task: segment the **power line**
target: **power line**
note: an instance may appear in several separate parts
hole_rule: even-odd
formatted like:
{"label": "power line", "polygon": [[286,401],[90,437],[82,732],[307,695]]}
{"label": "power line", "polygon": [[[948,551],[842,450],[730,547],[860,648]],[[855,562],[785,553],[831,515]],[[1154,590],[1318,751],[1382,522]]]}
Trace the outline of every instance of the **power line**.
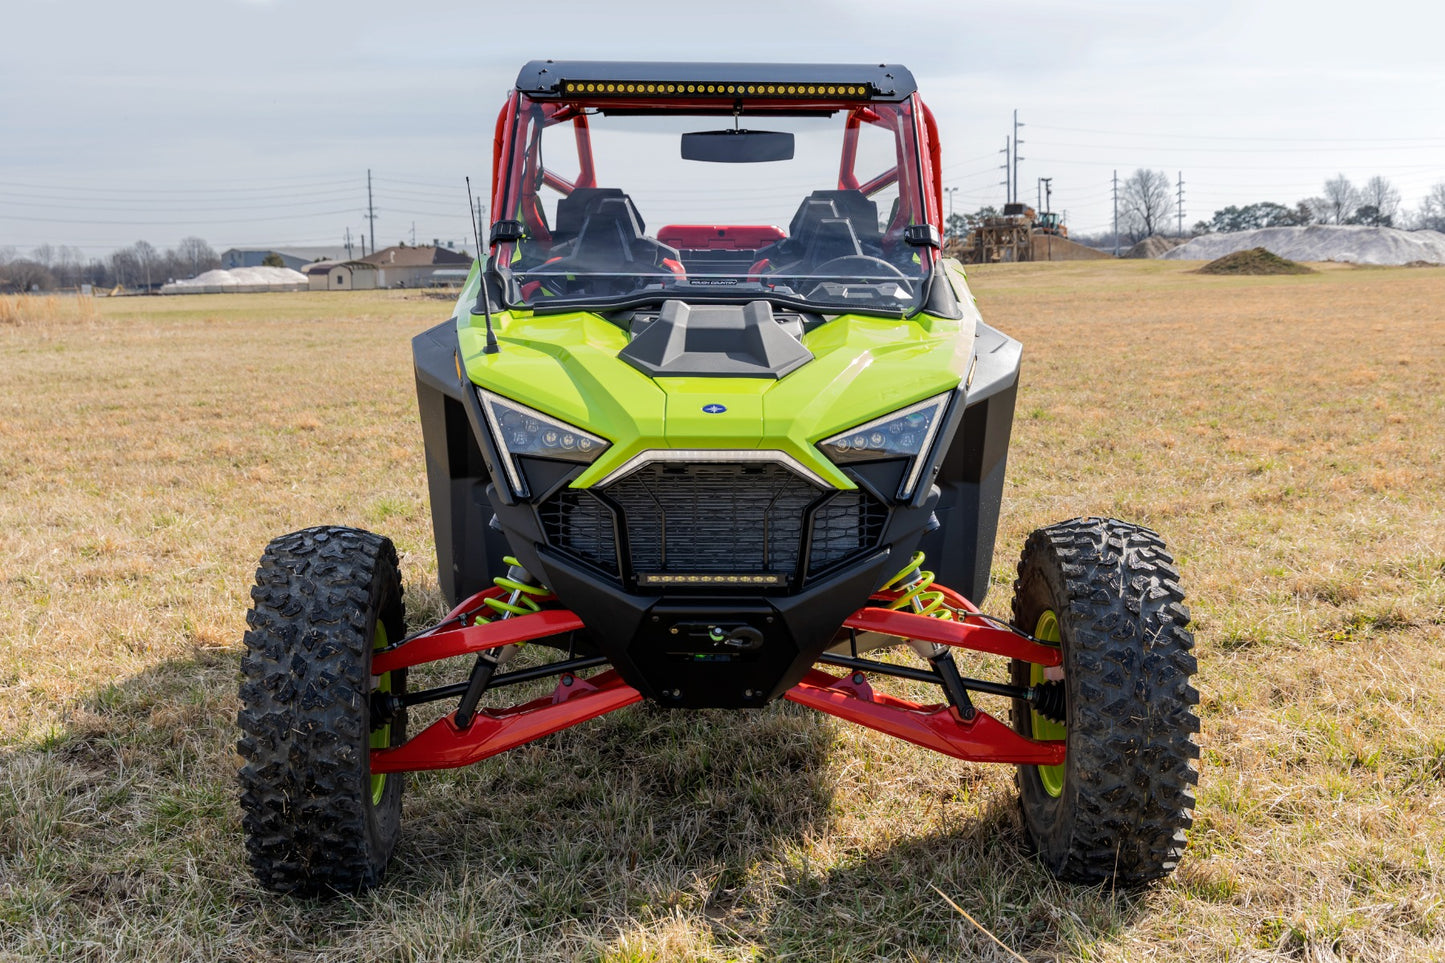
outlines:
{"label": "power line", "polygon": [[[304,182],[280,183],[266,187],[248,187],[222,184],[201,188],[173,188],[159,189],[128,187],[90,187],[79,185],[38,184],[24,181],[3,180],[0,185],[31,191],[72,192],[114,196],[118,194],[138,194],[150,196],[162,196],[174,194],[201,194],[214,195],[232,193],[275,193],[278,189],[287,192],[286,196],[303,196],[311,191]],[[314,182],[313,186],[318,188],[355,184],[349,181],[326,180]],[[290,193],[295,187],[301,194]]]}
{"label": "power line", "polygon": [[346,201],[344,197],[320,197],[310,204],[293,202],[228,204],[185,204],[172,210],[173,202],[168,202],[162,210],[159,202],[113,205],[72,199],[67,201],[45,199],[32,200],[0,190],[0,197],[8,206],[61,210],[106,211],[120,213],[193,214],[214,213],[223,218],[231,211],[253,212],[273,208],[294,212],[308,207],[329,206]]}
{"label": "power line", "polygon": [[[1179,146],[1162,146],[1155,144],[1093,144],[1050,140],[1049,145],[1081,149],[1118,151],[1123,150],[1176,153],[1272,154],[1283,153],[1338,154],[1353,152],[1378,151],[1378,145],[1354,147],[1331,146],[1309,147],[1273,147],[1263,146],[1252,148]],[[1392,151],[1439,151],[1444,144],[1416,144],[1391,147]]]}
{"label": "power line", "polygon": [[1004,154],[1004,164],[1001,166],[1005,173],[1005,180],[999,183],[1006,187],[1005,194],[1005,203],[1009,200],[1011,189],[1011,166],[1010,162],[1011,144],[1010,137],[1006,136],[1005,141],[1005,146],[1001,152]]}
{"label": "power line", "polygon": [[339,210],[242,218],[210,218],[198,221],[128,220],[114,220],[90,218],[78,219],[30,217],[0,212],[0,220],[13,220],[37,223],[78,224],[100,224],[145,227],[201,226],[223,224],[250,223],[283,220],[294,220],[351,213],[354,209],[348,208]]}
{"label": "power line", "polygon": [[1115,136],[1136,136],[1150,138],[1186,139],[1225,141],[1243,141],[1253,143],[1264,141],[1279,141],[1289,143],[1366,143],[1378,145],[1396,143],[1419,143],[1430,141],[1445,143],[1445,137],[1401,138],[1353,138],[1277,137],[1257,136],[1184,134],[1175,134],[1156,131],[1123,131],[1034,124],[1037,129],[1081,133],[1101,134]]}

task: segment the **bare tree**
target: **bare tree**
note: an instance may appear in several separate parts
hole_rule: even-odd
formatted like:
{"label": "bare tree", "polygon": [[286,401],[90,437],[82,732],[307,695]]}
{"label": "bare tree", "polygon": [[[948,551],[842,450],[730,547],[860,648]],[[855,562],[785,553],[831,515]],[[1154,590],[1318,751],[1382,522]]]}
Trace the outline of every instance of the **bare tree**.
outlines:
{"label": "bare tree", "polygon": [[1421,206],[1417,222],[1419,228],[1445,232],[1445,181],[1432,186],[1429,192],[1421,201]]}
{"label": "bare tree", "polygon": [[1163,228],[1173,211],[1173,198],[1172,187],[1167,174],[1162,171],[1151,171],[1140,167],[1124,182],[1121,198],[1123,221],[1132,239],[1137,241],[1159,232]]}
{"label": "bare tree", "polygon": [[137,280],[143,280],[147,291],[151,288],[154,276],[161,265],[161,256],[154,246],[145,240],[141,240],[132,245],[131,250],[139,268]]}
{"label": "bare tree", "polygon": [[116,284],[123,286],[133,286],[144,280],[144,270],[132,246],[114,251],[111,255],[109,265],[111,274]]}
{"label": "bare tree", "polygon": [[1399,212],[1401,196],[1389,180],[1377,174],[1366,183],[1360,192],[1361,205],[1358,213],[1363,213],[1366,208],[1373,208],[1373,215],[1367,218],[1360,218],[1361,222],[1377,226],[1392,226],[1395,218]]}
{"label": "bare tree", "polygon": [[24,258],[7,261],[0,269],[0,290],[23,292],[34,290],[49,290],[54,288],[54,279],[47,267],[38,261]]}
{"label": "bare tree", "polygon": [[1323,224],[1345,224],[1360,206],[1360,193],[1343,173],[1325,182],[1322,196],[1309,201],[1317,222]]}
{"label": "bare tree", "polygon": [[191,236],[182,239],[175,250],[176,267],[180,269],[179,273],[189,272],[189,276],[194,276],[208,270],[219,267],[220,261],[216,253],[206,241],[198,237]]}

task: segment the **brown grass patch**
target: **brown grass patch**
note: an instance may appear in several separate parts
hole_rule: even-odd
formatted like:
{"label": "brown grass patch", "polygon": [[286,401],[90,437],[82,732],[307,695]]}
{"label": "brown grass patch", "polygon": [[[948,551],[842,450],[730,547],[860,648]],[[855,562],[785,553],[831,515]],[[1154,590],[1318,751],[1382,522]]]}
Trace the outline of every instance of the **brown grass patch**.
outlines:
{"label": "brown grass patch", "polygon": [[[1028,530],[1075,514],[1110,513],[1158,528],[1180,559],[1200,641],[1204,760],[1196,826],[1180,872],[1149,892],[1125,893],[1056,884],[1025,852],[1008,769],[965,765],[783,705],[752,713],[625,710],[467,770],[412,776],[394,876],[377,893],[320,905],[261,893],[244,868],[234,776],[236,659],[255,558],[272,535],[319,522],[373,526],[397,540],[415,624],[440,610],[408,339],[445,315],[445,305],[373,293],[102,299],[94,324],[0,327],[0,792],[0,956],[28,959],[607,959],[1007,959],[930,888],[935,885],[999,939],[1031,960],[1445,959],[1445,525],[1438,488],[1445,443],[1445,345],[1438,322],[1445,270],[1326,271],[1303,277],[1201,279],[1169,261],[982,266],[969,271],[986,319],[1025,342],[1023,376],[989,611],[1006,614],[1013,561]],[[1392,354],[1372,363],[1358,349],[1388,329]]]}
{"label": "brown grass patch", "polygon": [[0,325],[49,325],[65,323],[92,322],[98,318],[94,297],[87,295],[43,295],[22,294],[9,296],[0,295]]}

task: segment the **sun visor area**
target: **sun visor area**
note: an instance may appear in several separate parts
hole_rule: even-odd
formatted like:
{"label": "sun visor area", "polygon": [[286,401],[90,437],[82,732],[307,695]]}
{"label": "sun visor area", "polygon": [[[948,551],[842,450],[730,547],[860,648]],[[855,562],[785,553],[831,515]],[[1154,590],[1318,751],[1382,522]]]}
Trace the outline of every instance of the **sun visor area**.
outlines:
{"label": "sun visor area", "polygon": [[632,340],[618,357],[652,377],[731,377],[780,378],[812,360],[813,355],[774,318],[771,303],[759,300],[742,305],[688,305],[678,300],[665,301],[654,321],[634,320]]}

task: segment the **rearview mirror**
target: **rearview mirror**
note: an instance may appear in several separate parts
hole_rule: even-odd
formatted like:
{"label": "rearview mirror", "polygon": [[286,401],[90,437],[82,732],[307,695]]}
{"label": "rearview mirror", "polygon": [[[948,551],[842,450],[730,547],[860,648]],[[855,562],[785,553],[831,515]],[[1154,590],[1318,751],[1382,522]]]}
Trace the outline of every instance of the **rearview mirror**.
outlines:
{"label": "rearview mirror", "polygon": [[683,133],[681,141],[681,157],[686,160],[726,163],[749,163],[788,160],[794,157],[794,135],[790,132],[780,132],[727,129],[723,130]]}

